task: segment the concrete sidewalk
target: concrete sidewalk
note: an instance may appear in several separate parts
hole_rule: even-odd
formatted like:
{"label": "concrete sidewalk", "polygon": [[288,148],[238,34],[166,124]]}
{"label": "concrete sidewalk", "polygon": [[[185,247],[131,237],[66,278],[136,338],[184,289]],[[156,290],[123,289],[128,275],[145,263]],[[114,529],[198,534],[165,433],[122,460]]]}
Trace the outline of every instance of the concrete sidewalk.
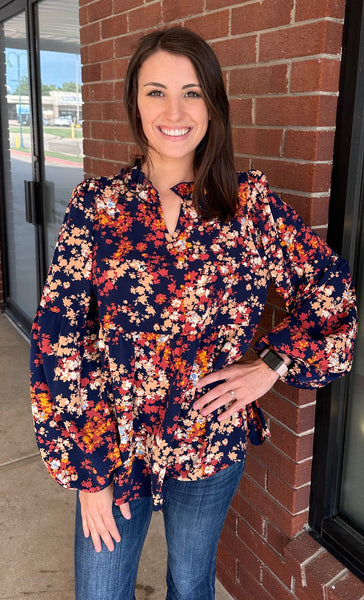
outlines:
{"label": "concrete sidewalk", "polygon": [[[34,438],[29,397],[28,368],[29,344],[4,315],[0,315],[0,544],[1,550],[0,573],[0,600],[20,600],[26,597],[33,600],[74,600],[73,583],[73,548],[74,492],[65,490],[52,481],[40,458]],[[137,600],[163,600],[165,596],[165,575],[166,551],[161,513],[154,513],[142,556],[138,577],[136,596]],[[216,600],[233,600],[217,581]]]}

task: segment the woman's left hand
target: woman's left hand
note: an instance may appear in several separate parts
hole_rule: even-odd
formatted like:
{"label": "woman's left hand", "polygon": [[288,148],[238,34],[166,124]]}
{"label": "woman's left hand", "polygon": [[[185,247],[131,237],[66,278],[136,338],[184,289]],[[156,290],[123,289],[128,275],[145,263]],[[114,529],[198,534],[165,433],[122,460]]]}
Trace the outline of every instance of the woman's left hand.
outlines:
{"label": "woman's left hand", "polygon": [[279,377],[277,373],[265,364],[263,360],[259,358],[256,360],[237,363],[209,374],[202,378],[197,385],[197,389],[200,389],[207,385],[220,381],[222,382],[199,398],[193,405],[194,410],[201,410],[202,415],[206,416],[221,407],[228,405],[227,409],[217,417],[220,422],[227,419],[250,403],[259,398],[269,391]]}

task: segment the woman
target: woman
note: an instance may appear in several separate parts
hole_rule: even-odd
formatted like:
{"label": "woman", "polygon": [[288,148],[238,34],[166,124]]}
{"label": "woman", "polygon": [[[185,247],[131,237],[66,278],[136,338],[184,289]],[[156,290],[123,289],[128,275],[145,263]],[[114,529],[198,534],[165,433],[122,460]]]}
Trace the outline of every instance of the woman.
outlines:
{"label": "woman", "polygon": [[[64,487],[78,489],[75,554],[76,599],[132,600],[139,559],[153,509],[163,509],[168,550],[167,583],[169,600],[211,600],[214,596],[216,548],[226,513],[243,472],[248,438],[260,444],[268,434],[257,400],[280,378],[293,386],[315,388],[345,374],[350,368],[356,330],[355,300],[346,263],[337,256],[303,223],[298,215],[270,191],[265,177],[258,172],[235,174],[228,103],[218,62],[210,47],[193,32],[177,27],[145,35],[131,60],[125,81],[125,105],[134,135],[143,157],[114,178],[91,179],[80,184],[73,193],[33,329],[32,340],[32,401],[38,443],[51,475]],[[243,360],[256,331],[271,281],[285,301],[288,313],[285,320],[256,343],[256,360]]]}

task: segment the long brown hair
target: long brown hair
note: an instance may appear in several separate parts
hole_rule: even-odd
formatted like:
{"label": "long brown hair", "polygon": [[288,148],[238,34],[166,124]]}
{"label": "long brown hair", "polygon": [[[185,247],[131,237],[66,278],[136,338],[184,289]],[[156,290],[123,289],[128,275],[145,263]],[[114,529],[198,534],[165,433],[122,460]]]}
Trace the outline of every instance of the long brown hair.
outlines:
{"label": "long brown hair", "polygon": [[208,219],[216,217],[223,221],[231,220],[237,211],[237,177],[235,172],[229,106],[220,65],[210,46],[199,36],[190,30],[180,27],[172,27],[167,29],[155,31],[141,38],[138,46],[129,63],[124,86],[124,103],[134,138],[142,152],[144,161],[148,155],[148,141],[144,133],[138,113],[137,99],[139,70],[146,59],[158,50],[163,50],[173,54],[183,55],[190,59],[196,71],[210,116],[209,126],[205,136],[196,149],[194,160],[194,169],[195,179],[193,197],[195,207],[202,217]]}

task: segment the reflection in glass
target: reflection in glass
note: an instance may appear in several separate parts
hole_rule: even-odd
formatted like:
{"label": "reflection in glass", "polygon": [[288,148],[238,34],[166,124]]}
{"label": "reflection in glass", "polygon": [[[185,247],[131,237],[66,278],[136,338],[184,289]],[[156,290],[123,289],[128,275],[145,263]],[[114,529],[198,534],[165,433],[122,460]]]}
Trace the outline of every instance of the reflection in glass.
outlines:
{"label": "reflection in glass", "polygon": [[47,265],[51,262],[55,244],[68,202],[73,189],[83,178],[82,124],[81,73],[78,10],[78,0],[42,0],[38,5],[39,34],[43,127],[43,142],[45,154],[45,179],[44,194],[46,254]]}
{"label": "reflection in glass", "polygon": [[[359,269],[357,283],[357,291],[359,306],[359,334],[355,354],[353,369],[350,379],[350,389],[348,402],[347,425],[346,432],[342,482],[340,504],[340,510],[364,530],[364,473],[363,469],[364,461],[364,235],[362,235],[358,261]],[[363,214],[361,231],[364,232],[363,225]]]}
{"label": "reflection in glass", "polygon": [[2,138],[1,142],[4,161],[6,226],[7,232],[7,259],[9,278],[9,297],[27,317],[33,318],[36,310],[37,296],[35,233],[34,226],[25,221],[24,180],[32,180],[32,146],[29,91],[28,57],[26,47],[26,35],[25,14],[21,13],[2,23],[0,27],[0,62],[5,65],[5,69],[0,69],[1,119]]}

